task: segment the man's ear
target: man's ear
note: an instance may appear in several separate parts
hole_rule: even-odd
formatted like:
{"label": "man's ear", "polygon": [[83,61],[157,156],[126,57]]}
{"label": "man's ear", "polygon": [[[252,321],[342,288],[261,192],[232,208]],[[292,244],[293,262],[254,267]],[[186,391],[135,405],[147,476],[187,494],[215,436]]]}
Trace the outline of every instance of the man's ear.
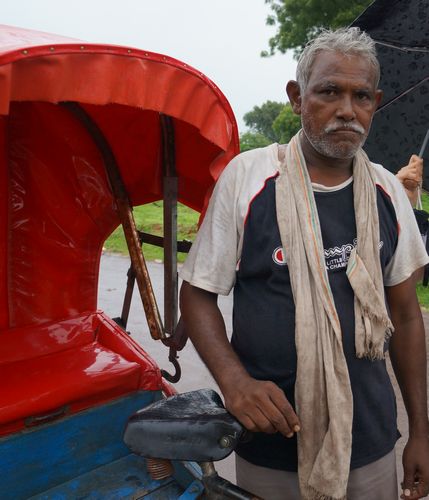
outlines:
{"label": "man's ear", "polygon": [[376,104],[375,109],[377,109],[382,99],[383,95],[383,90],[378,89],[375,93],[375,102]]}
{"label": "man's ear", "polygon": [[294,113],[300,116],[301,112],[301,93],[300,88],[297,82],[291,79],[286,86],[286,91]]}

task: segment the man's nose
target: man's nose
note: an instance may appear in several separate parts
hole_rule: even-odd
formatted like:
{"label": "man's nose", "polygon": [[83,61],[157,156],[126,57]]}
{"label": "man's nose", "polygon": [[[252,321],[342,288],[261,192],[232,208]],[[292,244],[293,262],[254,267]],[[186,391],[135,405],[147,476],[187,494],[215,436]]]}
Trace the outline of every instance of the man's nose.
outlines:
{"label": "man's nose", "polygon": [[338,104],[338,106],[336,114],[337,118],[340,118],[346,121],[351,121],[356,118],[356,114],[353,105],[352,96],[344,95]]}

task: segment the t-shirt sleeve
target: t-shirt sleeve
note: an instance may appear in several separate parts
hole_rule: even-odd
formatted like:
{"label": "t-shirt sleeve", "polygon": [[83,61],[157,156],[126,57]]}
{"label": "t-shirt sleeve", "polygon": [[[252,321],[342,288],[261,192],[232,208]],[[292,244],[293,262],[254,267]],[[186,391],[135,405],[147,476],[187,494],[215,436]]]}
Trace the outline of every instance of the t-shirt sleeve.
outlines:
{"label": "t-shirt sleeve", "polygon": [[385,269],[384,282],[386,286],[393,286],[401,283],[410,277],[414,272],[428,263],[429,259],[410,203],[404,189],[396,178],[392,178],[392,199],[397,216],[398,228],[398,243],[394,254],[388,265]]}
{"label": "t-shirt sleeve", "polygon": [[237,178],[237,160],[233,159],[220,176],[211,197],[207,211],[187,258],[179,274],[181,278],[194,286],[217,294],[228,295],[234,285],[238,258],[239,236],[237,217],[237,194],[239,190]]}

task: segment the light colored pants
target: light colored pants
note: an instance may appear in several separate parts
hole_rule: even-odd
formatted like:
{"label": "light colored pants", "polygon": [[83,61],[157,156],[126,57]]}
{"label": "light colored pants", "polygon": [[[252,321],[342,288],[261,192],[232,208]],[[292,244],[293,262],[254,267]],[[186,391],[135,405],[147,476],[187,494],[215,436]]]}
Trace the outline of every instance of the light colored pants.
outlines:
{"label": "light colored pants", "polygon": [[[395,449],[382,458],[368,465],[350,471],[347,493],[347,500],[398,500],[398,494]],[[246,490],[266,500],[301,500],[297,473],[266,468],[254,465],[236,455],[236,467],[237,485]]]}

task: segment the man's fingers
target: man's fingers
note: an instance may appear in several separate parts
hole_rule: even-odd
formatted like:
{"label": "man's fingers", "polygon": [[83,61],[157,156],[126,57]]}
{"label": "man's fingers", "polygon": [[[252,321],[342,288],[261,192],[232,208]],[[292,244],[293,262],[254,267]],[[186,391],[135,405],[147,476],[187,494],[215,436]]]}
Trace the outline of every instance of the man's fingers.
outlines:
{"label": "man's fingers", "polygon": [[428,494],[429,493],[428,488],[424,483],[419,483],[409,488],[405,488],[403,485],[403,492],[401,495],[401,499],[408,500],[418,500],[422,498],[425,498]]}
{"label": "man's fingers", "polygon": [[287,437],[292,437],[294,433],[293,426],[291,426],[285,416],[275,405],[271,400],[266,404],[265,409],[266,415],[271,424],[276,431],[278,431]]}
{"label": "man's fingers", "polygon": [[409,163],[414,162],[422,161],[422,158],[415,154],[413,154],[410,158]]}
{"label": "man's fingers", "polygon": [[273,433],[278,431],[287,437],[292,437],[294,433],[300,430],[299,420],[297,416],[282,390],[272,382],[249,380],[244,385],[240,385],[238,393],[232,394],[231,397],[225,397],[226,407],[248,430],[255,432]]}
{"label": "man's fingers", "polygon": [[[259,411],[256,415],[258,416],[257,425],[264,432],[274,432],[278,431],[287,437],[292,437],[295,431],[292,429],[297,425],[298,420],[292,407],[286,398],[282,390],[270,382],[265,382],[261,387],[261,392],[257,394],[255,403]],[[260,415],[263,415],[264,419],[260,418]],[[290,417],[293,417],[290,422]]]}
{"label": "man's fingers", "polygon": [[418,155],[413,155],[410,160],[408,167],[415,169],[416,169],[419,174],[423,173],[422,172],[423,166],[423,159],[417,156]]}
{"label": "man's fingers", "polygon": [[299,419],[289,401],[285,398],[283,393],[280,394],[275,391],[269,394],[270,399],[273,405],[276,410],[276,414],[272,416],[277,429],[283,434],[289,437],[290,433],[299,432],[301,427]]}
{"label": "man's fingers", "polygon": [[429,493],[429,484],[423,481],[421,481],[417,484],[416,491],[418,496],[416,497],[418,498],[422,498],[426,497]]}
{"label": "man's fingers", "polygon": [[265,416],[262,412],[255,408],[251,415],[245,414],[239,419],[242,424],[249,430],[253,432],[275,433],[276,429],[271,423]]}
{"label": "man's fingers", "polygon": [[419,481],[412,471],[404,470],[404,480],[401,484],[402,488],[402,493],[401,498],[408,500],[417,500],[423,498],[427,496],[429,492],[429,486],[426,482],[421,480]]}
{"label": "man's fingers", "polygon": [[264,399],[265,397],[264,406],[266,416],[277,430],[287,437],[291,437],[296,432],[300,431],[300,422],[292,406],[287,399],[283,391],[272,382],[266,382],[265,384]]}
{"label": "man's fingers", "polygon": [[409,467],[406,467],[404,462],[404,478],[402,483],[402,487],[403,493],[402,497],[405,498],[411,499],[412,497],[413,488],[415,483],[414,482],[414,469]]}
{"label": "man's fingers", "polygon": [[405,179],[408,180],[412,180],[418,182],[421,180],[421,173],[416,169],[412,169],[407,172]]}

